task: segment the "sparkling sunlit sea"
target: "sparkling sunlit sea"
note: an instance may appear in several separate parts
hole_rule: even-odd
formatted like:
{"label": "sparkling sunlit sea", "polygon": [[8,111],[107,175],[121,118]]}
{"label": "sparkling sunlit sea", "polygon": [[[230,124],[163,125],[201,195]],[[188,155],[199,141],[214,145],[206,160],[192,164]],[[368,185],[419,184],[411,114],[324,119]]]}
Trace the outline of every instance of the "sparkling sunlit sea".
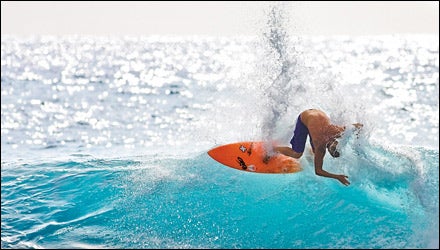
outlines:
{"label": "sparkling sunlit sea", "polygon": [[[439,42],[437,35],[400,35],[361,37],[308,37],[272,40],[249,37],[101,37],[67,36],[19,37],[2,35],[1,48],[1,248],[417,248],[438,248],[439,218]],[[287,144],[291,137],[297,115],[306,108],[321,108],[338,124],[364,123],[361,139],[347,138],[340,159],[325,158],[324,170],[348,175],[352,185],[346,187],[334,180],[316,176],[309,157],[300,158],[304,170],[298,173],[277,175],[249,173],[228,168],[211,159],[206,153],[212,147],[231,142],[269,138]]]}

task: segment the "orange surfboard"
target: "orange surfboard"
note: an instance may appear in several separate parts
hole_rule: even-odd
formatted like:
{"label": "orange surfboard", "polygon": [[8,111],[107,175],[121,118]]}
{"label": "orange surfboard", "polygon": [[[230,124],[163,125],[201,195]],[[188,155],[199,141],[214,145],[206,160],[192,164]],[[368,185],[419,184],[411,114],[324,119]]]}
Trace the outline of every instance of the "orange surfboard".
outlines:
{"label": "orange surfboard", "polygon": [[298,160],[279,153],[273,153],[268,159],[266,156],[266,152],[264,142],[260,141],[247,141],[245,142],[239,142],[218,146],[208,151],[208,155],[220,163],[229,167],[248,172],[263,173],[272,173],[276,174],[287,173],[293,173],[301,171],[302,169]]}

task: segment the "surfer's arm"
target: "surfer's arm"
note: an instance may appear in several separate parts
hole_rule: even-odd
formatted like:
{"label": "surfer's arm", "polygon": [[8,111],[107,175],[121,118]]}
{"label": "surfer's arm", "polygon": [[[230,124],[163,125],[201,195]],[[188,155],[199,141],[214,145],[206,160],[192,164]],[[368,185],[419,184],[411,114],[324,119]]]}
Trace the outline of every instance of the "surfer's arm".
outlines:
{"label": "surfer's arm", "polygon": [[322,165],[323,167],[323,161],[325,154],[325,147],[324,150],[320,149],[319,150],[315,150],[314,164],[315,166],[315,173],[316,175],[330,178],[333,178],[340,181],[341,183],[345,185],[349,185],[351,183],[347,180],[348,176],[343,175],[339,175],[333,174],[324,170],[323,171]]}
{"label": "surfer's arm", "polygon": [[[361,123],[353,123],[352,125],[354,126],[356,130],[360,130],[363,126],[363,124]],[[341,132],[342,132],[346,130],[346,126],[340,127],[341,129],[340,133]]]}
{"label": "surfer's arm", "polygon": [[[359,139],[361,130],[362,129],[364,125],[361,123],[355,123],[351,124],[354,126],[354,129],[352,130],[355,135],[356,135],[357,139]],[[346,126],[344,126],[342,131],[345,131],[346,130]]]}

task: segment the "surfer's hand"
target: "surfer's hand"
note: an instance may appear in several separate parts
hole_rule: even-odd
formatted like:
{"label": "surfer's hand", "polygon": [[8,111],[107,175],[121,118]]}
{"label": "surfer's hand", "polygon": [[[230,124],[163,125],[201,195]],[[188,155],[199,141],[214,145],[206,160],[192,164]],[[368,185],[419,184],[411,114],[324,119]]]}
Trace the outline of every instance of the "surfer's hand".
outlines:
{"label": "surfer's hand", "polygon": [[361,129],[363,126],[363,124],[359,123],[354,123],[353,126],[357,129]]}
{"label": "surfer's hand", "polygon": [[346,186],[347,186],[351,183],[347,180],[348,176],[342,175],[337,175],[337,177],[336,177],[340,182]]}

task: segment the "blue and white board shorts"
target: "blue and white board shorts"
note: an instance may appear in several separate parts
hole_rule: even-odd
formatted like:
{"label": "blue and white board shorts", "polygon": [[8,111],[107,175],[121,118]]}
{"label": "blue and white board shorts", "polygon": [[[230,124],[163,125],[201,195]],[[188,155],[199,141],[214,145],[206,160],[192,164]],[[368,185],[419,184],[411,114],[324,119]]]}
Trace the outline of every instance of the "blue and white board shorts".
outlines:
{"label": "blue and white board shorts", "polygon": [[[306,141],[309,134],[309,130],[308,129],[301,120],[301,115],[299,115],[296,124],[293,136],[290,142],[294,151],[298,153],[303,153],[305,148]],[[314,151],[314,147],[312,142],[312,138],[310,136],[310,143],[312,147]]]}

